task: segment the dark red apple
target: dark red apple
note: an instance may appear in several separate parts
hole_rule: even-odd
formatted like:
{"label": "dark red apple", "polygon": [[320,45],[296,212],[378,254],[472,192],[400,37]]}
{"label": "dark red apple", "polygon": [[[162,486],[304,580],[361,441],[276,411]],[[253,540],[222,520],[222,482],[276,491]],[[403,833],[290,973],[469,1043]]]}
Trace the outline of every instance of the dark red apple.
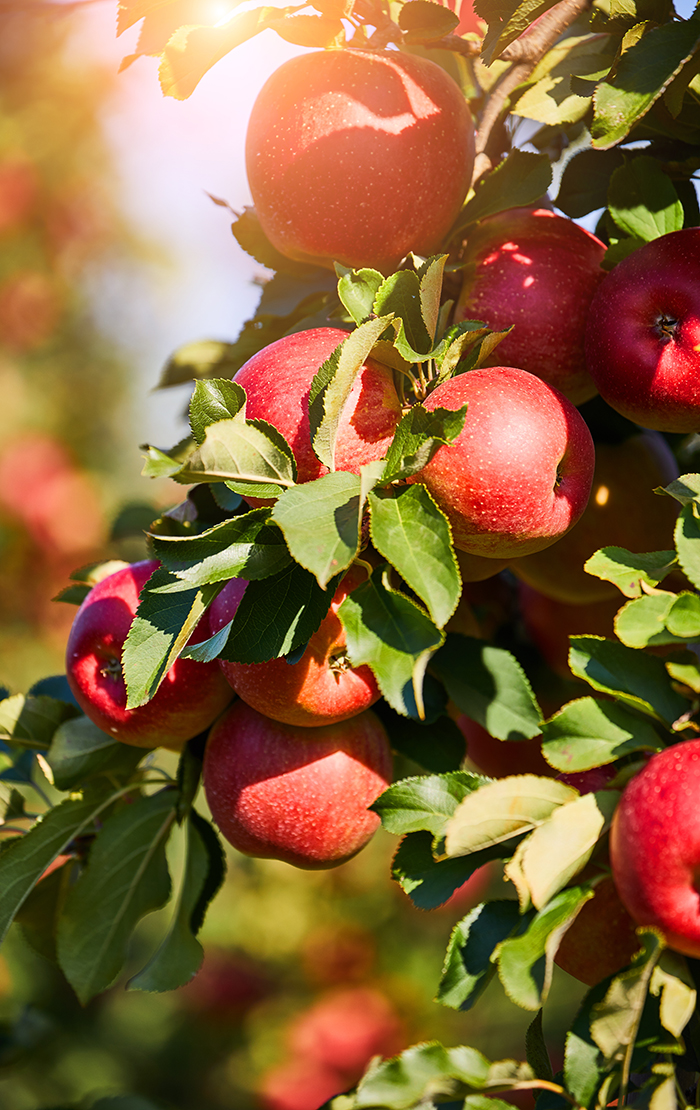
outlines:
{"label": "dark red apple", "polygon": [[614,637],[614,618],[625,599],[618,593],[618,597],[581,605],[573,605],[555,600],[539,592],[522,581],[517,589],[520,609],[527,633],[550,667],[562,677],[570,679],[572,675],[568,665],[569,637],[573,635],[588,635]]}
{"label": "dark red apple", "polygon": [[570,604],[588,604],[616,598],[622,603],[620,592],[615,585],[588,574],[582,569],[586,560],[603,546],[618,546],[634,552],[666,550],[673,547],[673,531],[679,505],[672,498],[655,496],[654,488],[668,485],[679,473],[675,459],[665,440],[658,432],[643,431],[615,444],[596,443],[595,470],[590,500],[580,519],[564,537],[547,549],[514,562],[511,567],[517,576],[540,592],[558,601]]}
{"label": "dark red apple", "polygon": [[558,390],[524,370],[502,367],[476,369],[458,376],[437,387],[425,401],[428,410],[442,406],[453,411],[468,403],[465,427],[453,443],[440,447],[428,465],[408,481],[423,483],[449,518],[456,547],[472,554],[499,559],[519,557],[543,549],[558,540],[581,516],[588,500],[594,469],[594,447],[588,428],[577,410]]}
{"label": "dark red apple", "polygon": [[391,778],[391,754],[385,730],[371,710],[338,724],[310,729],[274,722],[238,700],[212,729],[204,757],[204,786],[211,813],[225,838],[243,854],[281,860],[309,870],[333,867],[352,857],[368,842],[380,824],[378,816],[366,809],[386,787]]}
{"label": "dark red apple", "polygon": [[[308,406],[311,383],[319,368],[341,342],[349,337],[347,332],[331,328],[318,328],[285,336],[259,351],[233,377],[247,392],[246,416],[251,419],[262,419],[274,425],[287,439],[295,456],[299,483],[311,481],[328,472],[314,453],[311,444]],[[369,358],[359,372],[341,418],[336,441],[336,469],[358,473],[362,465],[380,458],[386,453],[402,413],[391,370]]]}
{"label": "dark red apple", "polygon": [[[135,709],[126,709],[127,693],[121,665],[122,650],[137,608],[140,591],[159,564],[150,560],[130,565],[105,578],[92,589],[79,608],[70,631],[66,654],[66,674],[71,689],[82,710],[99,728],[123,742],[145,748],[160,746],[177,749],[211,724],[231,700],[232,692],[216,662],[206,664],[179,658],[170,669],[156,694],[150,702]],[[212,635],[206,614],[192,636],[192,642],[203,640]]]}
{"label": "dark red apple", "polygon": [[694,958],[700,958],[700,899],[698,895],[697,877],[700,872],[700,740],[689,740],[674,745],[653,756],[645,766],[626,786],[614,816],[610,836],[610,856],[615,884],[622,903],[637,924],[654,926],[661,930],[669,947]]}
{"label": "dark red apple", "polygon": [[466,754],[478,771],[493,778],[503,778],[511,775],[530,774],[554,777],[557,773],[544,759],[541,749],[541,736],[522,741],[502,741],[488,733],[481,725],[462,714],[455,721],[465,737],[467,747]]}
{"label": "dark red apple", "polygon": [[626,966],[641,946],[635,932],[636,925],[621,902],[612,878],[604,878],[595,888],[594,898],[585,904],[563,937],[554,958],[557,965],[579,980],[591,986]]}
{"label": "dark red apple", "polygon": [[[221,671],[235,691],[247,704],[276,721],[307,727],[333,724],[355,716],[367,709],[381,697],[373,672],[365,665],[353,670],[346,654],[346,635],[336,611],[347,595],[367,578],[365,571],[358,567],[351,567],[337,588],[328,614],[310,640],[301,660],[291,665],[283,658],[250,665],[220,660]],[[242,598],[246,583],[238,578],[228,584],[213,603],[210,618],[212,630],[216,632],[232,619]]]}
{"label": "dark red apple", "polygon": [[463,284],[454,319],[479,319],[498,331],[514,325],[513,331],[494,350],[490,364],[517,366],[534,374],[563,392],[576,405],[594,396],[597,389],[586,368],[583,349],[587,311],[597,287],[604,274],[599,266],[606,249],[602,242],[570,220],[545,209],[512,209],[483,221],[467,242]]}
{"label": "dark red apple", "polygon": [[605,278],[591,303],[586,331],[585,351],[588,369],[602,397],[618,412],[642,426],[669,432],[688,432],[700,430],[700,227],[680,230],[651,241],[619,263]]}
{"label": "dark red apple", "polygon": [[332,266],[334,260],[354,267],[372,267],[389,274],[410,250],[426,256],[437,251],[455,219],[470,187],[474,158],[474,127],[466,100],[454,80],[434,62],[396,51],[366,51],[354,49],[310,53],[288,60],[267,80],[252,109],[246,141],[246,165],[252,196],[262,227],[275,247],[290,258]]}

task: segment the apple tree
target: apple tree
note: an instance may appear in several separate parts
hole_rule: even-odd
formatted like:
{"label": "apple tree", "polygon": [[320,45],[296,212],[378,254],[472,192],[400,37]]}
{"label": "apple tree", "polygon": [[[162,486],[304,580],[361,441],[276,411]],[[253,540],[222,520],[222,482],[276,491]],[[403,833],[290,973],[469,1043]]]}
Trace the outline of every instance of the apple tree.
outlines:
{"label": "apple tree", "polygon": [[[221,56],[266,28],[314,51],[280,67],[254,110],[246,153],[256,207],[234,214],[233,233],[240,246],[270,271],[255,315],[232,342],[196,342],[175,353],[162,373],[163,389],[192,382],[189,435],[172,448],[145,447],[145,478],[167,476],[183,486],[184,500],[149,525],[149,572],[107,563],[80,569],[60,596],[113,654],[79,682],[80,649],[69,646],[66,672],[0,702],[5,810],[0,856],[0,933],[16,920],[36,946],[52,946],[64,974],[84,1003],[119,979],[131,933],[142,917],[172,897],[164,846],[176,824],[186,827],[187,859],[163,943],[128,986],[147,991],[175,990],[196,975],[203,955],[196,935],[225,872],[220,836],[198,801],[201,772],[219,828],[242,850],[308,864],[288,828],[314,842],[315,866],[341,863],[349,852],[324,855],[319,822],[359,822],[352,773],[339,785],[309,773],[326,728],[345,738],[371,712],[373,734],[412,762],[416,773],[375,792],[371,819],[399,838],[390,876],[418,908],[436,909],[487,861],[503,864],[504,897],[483,902],[454,925],[436,994],[441,1005],[469,1011],[496,977],[510,999],[533,1015],[520,1060],[489,1060],[475,1048],[426,1043],[371,1066],[356,1088],[330,1101],[331,1110],[451,1106],[500,1110],[512,1092],[535,1092],[538,1108],[697,1105],[700,1041],[696,1003],[700,933],[696,880],[700,851],[694,764],[700,702],[700,477],[692,471],[700,420],[700,214],[693,178],[700,166],[700,17],[678,15],[668,0],[477,0],[475,21],[431,0],[345,0],[232,11],[226,23],[181,26],[179,3],[121,0],[120,31],[143,19],[138,53],[159,55],[163,92],[184,99]],[[639,438],[641,427],[657,438],[674,474],[642,482],[650,525],[625,531],[624,500],[614,541],[569,555],[573,582],[583,569],[611,606],[602,635],[584,595],[562,674],[528,628],[516,583],[532,559],[567,539],[616,493],[617,473],[601,482],[594,452]],[[240,698],[206,738],[222,699],[205,709],[202,732],[174,744],[175,668],[188,664],[224,673]],[[301,689],[316,665],[339,684],[364,670],[369,698],[340,719],[294,722]],[[556,962],[590,986],[571,1028],[559,1033],[564,1066],[554,1072],[541,1026]],[[284,757],[304,764],[304,807],[287,792],[245,809],[236,776],[274,780],[267,746],[285,730],[296,730]],[[162,735],[139,733],[138,721],[160,698]],[[159,766],[159,746],[182,747],[176,778]],[[485,775],[473,736],[500,753]],[[511,773],[508,754],[515,746],[534,760]],[[598,213],[595,237],[573,222]],[[554,607],[551,623],[564,635],[568,618]],[[114,580],[127,574],[131,603]]]}

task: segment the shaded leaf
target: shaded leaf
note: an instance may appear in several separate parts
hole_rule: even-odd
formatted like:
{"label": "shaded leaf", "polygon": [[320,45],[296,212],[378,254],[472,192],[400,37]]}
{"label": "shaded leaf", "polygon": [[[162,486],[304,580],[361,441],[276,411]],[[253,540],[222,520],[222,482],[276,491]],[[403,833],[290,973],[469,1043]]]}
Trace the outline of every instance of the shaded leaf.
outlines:
{"label": "shaded leaf", "polygon": [[19,694],[0,700],[0,739],[23,748],[42,751],[47,749],[58,726],[64,722],[79,715],[79,711],[74,705],[46,695],[27,696]]}
{"label": "shaded leaf", "polygon": [[687,709],[687,702],[671,688],[662,660],[602,637],[571,636],[570,641],[569,666],[574,674],[599,691],[615,695],[628,705],[668,725],[672,724]]}
{"label": "shaded leaf", "polygon": [[626,645],[633,648],[643,648],[650,645],[684,642],[666,630],[666,623],[676,598],[675,594],[667,592],[659,592],[630,600],[620,609],[615,618],[614,627],[616,636]]}
{"label": "shaded leaf", "polygon": [[395,345],[402,357],[409,362],[420,362],[426,358],[432,347],[432,336],[428,332],[423,316],[419,274],[409,270],[401,270],[387,278],[378,289],[374,304],[374,313],[388,320],[394,318],[394,325],[398,328],[395,340]]}
{"label": "shaded leaf", "polygon": [[645,242],[683,228],[684,212],[674,185],[655,158],[642,155],[631,160],[614,171],[610,183],[608,198],[608,206],[610,214],[617,225],[624,233]]}
{"label": "shaded leaf", "polygon": [[466,403],[459,411],[439,408],[429,412],[421,405],[417,404],[412,406],[399,423],[386,457],[386,466],[382,480],[387,483],[416,474],[426,466],[441,445],[453,442],[462,431],[467,410]]}
{"label": "shaded leaf", "polygon": [[330,580],[349,566],[357,555],[360,542],[360,529],[363,507],[361,496],[361,481],[358,475],[340,471],[327,474],[318,479],[286,491],[276,503],[271,518],[281,529],[292,557],[302,566],[314,575],[321,587],[325,588]]}
{"label": "shaded leaf", "polygon": [[607,151],[587,149],[578,153],[567,161],[560,183],[555,206],[572,219],[578,219],[593,211],[606,206],[608,187],[613,171],[623,164],[624,156],[621,151],[615,149]]}
{"label": "shaded leaf", "polygon": [[165,845],[175,818],[176,793],[166,790],[150,796],[140,798],[107,819],[92,847],[86,869],[68,895],[59,925],[57,949],[61,968],[83,1004],[114,982],[122,968],[130,935],[141,917],[164,904],[170,896],[170,882],[165,855]]}
{"label": "shaded leaf", "polygon": [[514,207],[526,206],[535,203],[547,192],[552,180],[551,164],[547,156],[514,149],[503,162],[480,180],[473,198],[464,206],[451,233],[453,239],[463,233],[469,226],[490,216]]}
{"label": "shaded leaf", "polygon": [[512,853],[512,846],[495,846],[469,856],[451,859],[435,860],[432,853],[433,835],[427,831],[418,831],[406,835],[401,842],[392,862],[392,877],[418,908],[428,910],[443,905],[482,865]]}
{"label": "shaded leaf", "polygon": [[431,666],[443,682],[451,699],[463,713],[480,724],[492,735],[502,740],[515,740],[532,738],[541,732],[542,716],[529,682],[517,660],[511,653],[473,638],[454,633],[448,635],[445,644],[432,660]]}
{"label": "shaded leaf", "polygon": [[600,549],[586,561],[583,568],[586,572],[603,580],[612,582],[628,598],[640,597],[643,593],[641,582],[655,588],[673,569],[676,564],[676,555],[674,551],[666,551],[636,554],[621,548],[612,546]]}
{"label": "shaded leaf", "polygon": [[290,563],[290,556],[281,533],[277,528],[269,525],[270,509],[259,508],[224,521],[205,531],[192,536],[150,536],[150,542],[155,556],[177,578],[196,587],[240,577],[250,580],[265,578],[277,572]]}
{"label": "shaded leaf", "polygon": [[235,355],[237,344],[214,340],[201,340],[182,346],[171,356],[161,372],[158,388],[167,388],[179,385],[189,381],[216,378],[232,378],[240,367],[240,361]]}
{"label": "shaded leaf", "polygon": [[178,482],[189,484],[204,481],[226,482],[229,487],[243,496],[277,497],[283,489],[292,487],[296,480],[296,464],[291,449],[282,435],[271,425],[262,420],[246,421],[240,416],[230,419],[223,419],[207,426],[203,442],[187,459],[182,468],[172,475]]}
{"label": "shaded leaf", "polygon": [[659,934],[651,929],[640,929],[638,933],[643,950],[633,958],[632,965],[614,977],[608,988],[604,997],[593,1009],[590,1030],[593,1039],[605,1058],[610,1060],[629,1050],[637,1031],[646,999],[653,970],[659,959],[664,946]]}
{"label": "shaded leaf", "polygon": [[519,930],[523,923],[516,900],[498,900],[479,905],[472,910],[455,926],[449,941],[436,1000],[444,1005],[454,1009],[467,1010],[473,1006],[496,973],[496,962],[490,958],[498,944]]}
{"label": "shaded leaf", "polygon": [[[444,715],[431,722],[420,722],[397,714],[382,698],[373,708],[373,712],[380,717],[387,731],[392,748],[429,771],[441,773],[459,769],[464,758],[465,750],[464,736],[453,720]],[[424,692],[430,678],[427,674]]]}
{"label": "shaded leaf", "polygon": [[338,611],[347,636],[347,652],[354,668],[367,663],[372,669],[383,695],[396,712],[409,716],[423,718],[425,714],[422,691],[423,677],[430,657],[443,641],[443,635],[416,604],[388,585],[386,567],[378,567],[369,579],[345,598]]}
{"label": "shaded leaf", "polygon": [[47,757],[57,789],[68,790],[88,780],[97,774],[109,771],[122,777],[130,775],[144,756],[144,750],[116,741],[112,736],[100,730],[88,717],[80,716],[63,723],[55,732]]}

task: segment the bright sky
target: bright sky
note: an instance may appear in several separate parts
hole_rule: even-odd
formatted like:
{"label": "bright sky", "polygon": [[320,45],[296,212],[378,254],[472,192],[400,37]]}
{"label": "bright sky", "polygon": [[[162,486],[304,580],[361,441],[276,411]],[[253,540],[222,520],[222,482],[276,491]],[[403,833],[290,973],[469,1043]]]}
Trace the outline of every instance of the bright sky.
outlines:
{"label": "bright sky", "polygon": [[[163,96],[159,88],[156,59],[142,58],[117,77],[117,95],[105,114],[105,131],[114,152],[119,180],[118,195],[131,224],[157,247],[163,262],[150,272],[111,273],[94,297],[104,328],[124,343],[141,377],[137,395],[138,427],[134,429],[135,442],[146,439],[167,447],[183,434],[180,416],[188,395],[187,387],[151,394],[162,364],[179,345],[202,338],[235,339],[242,322],[253,314],[259,292],[251,282],[265,271],[240,250],[230,231],[230,214],[210,201],[205,192],[226,199],[236,210],[251,202],[244,167],[244,142],[248,118],[257,93],[266,79],[283,61],[301,51],[269,31],[243,45],[215,65],[186,102]],[[124,56],[134,51],[138,27],[116,39],[116,0],[105,0],[90,7],[78,17],[70,51],[77,58],[99,58],[116,69]]]}

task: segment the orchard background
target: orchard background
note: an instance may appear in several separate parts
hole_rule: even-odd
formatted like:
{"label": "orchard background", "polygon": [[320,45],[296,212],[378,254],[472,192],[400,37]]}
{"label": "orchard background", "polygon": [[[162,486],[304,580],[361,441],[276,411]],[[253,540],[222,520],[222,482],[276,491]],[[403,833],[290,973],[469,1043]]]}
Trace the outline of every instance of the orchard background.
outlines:
{"label": "orchard background", "polygon": [[[62,672],[65,642],[82,586],[74,582],[65,604],[52,603],[77,567],[105,560],[146,558],[145,529],[186,492],[167,476],[173,459],[151,451],[151,484],[139,476],[138,443],[174,444],[187,432],[184,411],[193,378],[227,378],[260,343],[248,327],[241,348],[231,347],[277,262],[243,220],[236,229],[248,255],[229,236],[230,212],[250,203],[243,166],[244,129],[259,87],[284,59],[338,37],[337,13],[320,8],[331,28],[265,30],[201,71],[202,83],[164,87],[187,99],[160,99],[153,61],[141,60],[117,77],[115,62],[138,49],[138,26],[114,43],[112,4],[10,3],[0,4],[0,335],[4,433],[0,454],[2,673],[8,691],[58,701],[3,702],[5,843],[43,825],[30,817],[77,795],[92,768],[59,766],[49,751],[66,687],[34,684]],[[133,983],[167,933],[174,903],[138,921],[121,968],[96,970],[94,991],[70,957],[56,959],[57,883],[28,897],[3,946],[0,1106],[15,1110],[267,1107],[271,1110],[314,1110],[339,1092],[352,1090],[373,1056],[388,1057],[420,1041],[472,1046],[490,1060],[526,1061],[488,1073],[470,1056],[432,1048],[411,1055],[333,1108],[457,1105],[489,1110],[481,1092],[525,1106],[604,1105],[630,1083],[634,1105],[692,1105],[696,1071],[693,960],[662,964],[657,934],[647,934],[645,956],[627,977],[596,988],[567,1037],[588,988],[551,963],[537,938],[510,974],[501,967],[473,1008],[480,985],[459,971],[460,933],[455,934],[447,977],[441,978],[444,951],[455,923],[483,899],[509,897],[498,863],[485,865],[466,892],[437,909],[464,875],[422,899],[410,874],[399,875],[419,907],[389,877],[398,832],[421,838],[435,831],[435,796],[419,785],[415,794],[389,798],[382,828],[360,855],[333,871],[309,873],[226,849],[228,872],[198,934],[206,958],[193,980],[202,952],[185,941],[169,962],[171,991]],[[644,75],[643,106],[626,104],[626,125],[639,110],[640,144],[654,143],[663,181],[641,162],[610,202],[621,222],[598,223],[611,174],[624,164],[616,150],[602,168],[580,163],[561,190],[559,209],[621,246],[699,223],[692,181],[700,142],[694,89],[696,38],[654,54],[660,70]],[[635,40],[640,21],[648,35],[672,17],[667,5],[595,5],[593,64],[584,47],[534,84],[523,74],[529,105],[491,154],[495,165],[511,139],[531,156],[484,190],[481,213],[557,198],[563,163],[588,145],[588,96]],[[468,587],[472,607],[455,631],[515,654],[527,672],[545,714],[592,691],[568,675],[557,644],[559,675],[547,665],[547,627],[562,628],[562,614],[526,620],[527,596],[509,573]],[[282,265],[265,315],[252,327],[269,341],[302,323],[309,305],[324,323],[333,277]],[[457,769],[453,728],[423,737],[393,725],[396,779]],[[653,687],[628,694],[612,681],[605,687],[657,733],[625,748],[619,769],[636,768],[635,751],[671,742]],[[181,24],[219,24],[233,5],[194,0],[149,15],[156,54]],[[474,98],[473,72],[483,26],[471,22],[464,44],[434,55]],[[436,36],[451,35],[454,23],[424,9],[416,23],[402,24],[408,50],[431,53]],[[682,645],[699,631],[659,632],[657,612],[627,625],[621,639],[639,649],[655,635]],[[627,599],[620,593],[599,627],[593,605],[579,605],[576,633],[612,634],[612,614]],[[483,5],[492,26],[516,16],[523,28],[548,5]],[[682,473],[698,469],[694,436],[667,436]],[[185,842],[178,828],[167,846],[174,889],[182,883]],[[509,674],[502,705],[524,697],[519,675],[498,655],[491,673]],[[201,338],[218,340],[220,347],[187,348],[165,370],[166,391],[150,392],[173,351]],[[91,845],[74,845],[62,873],[73,884]],[[147,765],[175,778],[179,758],[161,749]],[[587,34],[585,5],[569,5],[575,35]],[[610,1004],[594,1034],[590,1009],[605,997]],[[436,804],[445,817],[460,795],[457,786]],[[149,6],[124,4],[122,18],[138,21]],[[448,658],[439,675],[459,702]],[[660,97],[678,67],[685,67],[673,93]],[[641,572],[654,598],[654,561]],[[196,761],[183,766],[184,796]],[[674,474],[651,477],[650,484],[667,485]],[[664,546],[639,539],[637,552]],[[692,486],[675,492],[692,505]],[[503,50],[491,33],[486,52]],[[449,265],[445,292],[455,296]],[[653,999],[666,989],[660,1015]]]}

